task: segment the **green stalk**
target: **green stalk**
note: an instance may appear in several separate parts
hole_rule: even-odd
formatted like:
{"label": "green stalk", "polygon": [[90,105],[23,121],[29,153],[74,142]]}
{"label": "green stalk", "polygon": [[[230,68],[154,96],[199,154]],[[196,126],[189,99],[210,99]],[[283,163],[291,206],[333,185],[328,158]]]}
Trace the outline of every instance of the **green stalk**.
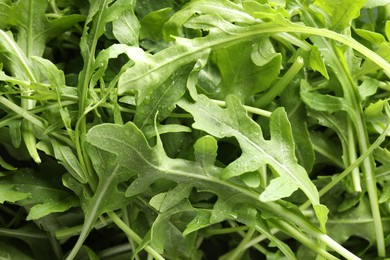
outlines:
{"label": "green stalk", "polygon": [[[357,159],[356,143],[356,139],[355,134],[353,130],[353,126],[351,120],[349,119],[347,123],[347,140],[348,138],[347,145],[347,151],[344,151],[347,153],[348,159],[348,165],[349,165]],[[357,167],[352,170],[351,176],[352,174],[352,180],[355,193],[356,192],[360,192],[362,191],[360,179],[360,174],[359,167]]]}
{"label": "green stalk", "polygon": [[[390,124],[389,122],[385,129],[375,141],[375,142],[371,144],[369,148],[342,172],[332,179],[332,181],[325,186],[319,191],[319,195],[320,197],[327,193],[349,174],[354,169],[358,167],[366,158],[372,154],[374,150],[378,148],[382,142],[386,139],[387,136],[390,131]],[[302,211],[307,208],[311,205],[310,201],[306,201],[305,203],[300,206],[300,210]]]}
{"label": "green stalk", "polygon": [[[341,66],[346,73],[340,74],[337,75],[343,87],[344,95],[346,99],[353,109],[349,114],[350,118],[354,125],[357,137],[357,140],[361,153],[367,152],[369,146],[370,146],[362,108],[358,95],[356,87],[348,72],[348,68],[346,68],[346,61],[344,61],[345,57],[335,50],[334,51],[336,55],[335,59],[335,63]],[[362,166],[362,170],[364,174],[366,186],[371,208],[371,213],[373,217],[376,237],[378,255],[383,258],[386,254],[386,249],[385,245],[384,234],[378,200],[377,187],[377,183],[375,173],[375,166],[373,157],[370,155],[364,159]]]}
{"label": "green stalk", "polygon": [[[297,226],[310,236],[320,238],[324,233],[317,227],[302,216],[276,202],[270,202],[264,203],[259,200],[259,194],[253,191],[229,182],[221,182],[219,178],[208,176],[199,175],[198,173],[200,169],[194,168],[189,171],[184,172],[178,169],[167,169],[166,172],[167,176],[173,175],[176,182],[180,177],[185,176],[186,180],[191,179],[200,180],[208,187],[212,185],[216,186],[216,191],[218,188],[231,189],[233,193],[238,192],[245,196],[256,203],[257,207],[260,212],[267,212],[271,215],[280,217],[278,220],[269,220],[278,227],[287,225],[288,231],[293,228],[293,231],[287,233],[300,242],[306,243],[313,248],[317,248],[318,244],[310,240],[300,232]],[[337,252],[342,255],[354,255],[341,245],[336,246],[332,245]],[[266,234],[270,233],[259,225],[256,225],[256,229],[261,233],[265,235],[272,241],[277,241],[275,236]],[[329,256],[329,253],[322,251],[322,255]],[[278,245],[282,249],[284,249],[283,244]],[[291,222],[294,227],[289,227]],[[286,248],[285,252],[288,252]],[[357,259],[356,255],[354,259]]]}
{"label": "green stalk", "polygon": [[[261,109],[250,106],[243,105],[247,112],[254,114],[256,114],[260,116],[267,117],[269,118],[271,115],[273,113],[266,110]],[[212,102],[222,107],[226,107],[226,102],[224,101],[219,100],[211,99]]]}
{"label": "green stalk", "polygon": [[[29,83],[36,83],[37,81],[32,70],[31,69],[27,58],[19,47],[4,31],[0,29],[0,40],[1,44],[5,46],[5,49],[12,53],[16,55],[18,61],[26,74],[25,74],[29,81]],[[40,163],[41,160],[36,147],[36,142],[35,131],[33,125],[28,121],[23,121],[23,129],[22,133],[21,133],[27,149],[31,157],[36,163]],[[28,99],[29,94],[29,88],[21,88],[22,92],[21,96],[25,96],[28,98],[22,98],[21,102],[21,106],[23,110],[27,111],[32,109],[35,107],[36,101],[34,100]],[[27,57],[29,53],[27,49]],[[27,44],[30,46],[32,44]]]}
{"label": "green stalk", "polygon": [[[323,242],[328,246],[334,250],[347,259],[352,260],[359,260],[360,258],[350,252],[343,247],[338,243],[332,239],[332,238],[325,234],[319,234],[317,237],[319,240]],[[326,257],[325,255],[324,257]],[[337,257],[336,259],[338,259]]]}
{"label": "green stalk", "polygon": [[[350,120],[352,121],[361,153],[365,153],[370,145],[369,144],[368,136],[363,116],[363,110],[358,95],[356,86],[349,72],[348,64],[345,59],[344,53],[338,49],[338,47],[323,38],[313,39],[314,43],[318,42],[327,47],[328,53],[332,68],[336,73],[336,75],[342,87],[344,97],[351,109],[347,111]],[[369,155],[364,159],[362,169],[365,176],[366,184],[371,207],[371,211],[374,221],[378,255],[383,258],[386,254],[383,230],[379,208],[378,198],[376,188],[375,170],[373,158]],[[316,31],[321,33],[314,33],[314,34],[332,39],[341,42],[363,54],[365,56],[384,69],[385,74],[390,77],[390,64],[378,55],[350,37],[327,30],[315,28],[317,25],[310,13],[302,5],[303,14],[308,20],[308,24],[314,27],[306,27],[308,33]]]}
{"label": "green stalk", "polygon": [[[91,46],[88,47],[89,52],[84,55],[84,67],[81,73],[78,86],[79,102],[79,119],[77,122],[75,130],[75,145],[78,158],[82,168],[86,175],[88,182],[92,188],[96,187],[96,181],[94,180],[92,167],[87,154],[84,148],[84,141],[85,135],[87,131],[86,122],[85,111],[87,107],[88,93],[89,85],[95,59],[95,53],[99,37],[98,32],[102,18],[103,11],[106,5],[106,0],[100,1],[97,21],[93,23],[92,33],[93,37],[91,42]],[[93,17],[88,17],[83,32],[83,36],[88,37],[89,26],[93,19]],[[87,38],[85,38],[84,44],[88,45]],[[86,46],[81,46],[82,48]]]}
{"label": "green stalk", "polygon": [[272,102],[272,100],[281,93],[282,93],[285,88],[290,84],[293,79],[299,72],[302,68],[304,64],[304,61],[302,57],[297,57],[297,58],[287,72],[277,81],[275,85],[270,88],[269,88],[268,92],[267,92],[256,101],[254,105],[256,107],[263,107]]}
{"label": "green stalk", "polygon": [[[115,212],[108,212],[107,214],[120,229],[130,238],[140,245],[142,242],[142,238],[137,235],[139,234],[136,233],[128,226],[121,220]],[[145,246],[145,251],[155,259],[158,260],[162,260],[166,259],[162,256],[150,246],[146,245],[148,246]]]}
{"label": "green stalk", "polygon": [[246,233],[243,239],[240,243],[234,250],[220,258],[221,260],[226,259],[240,259],[242,255],[245,251],[246,249],[245,245],[250,241],[254,234],[256,230],[254,228],[250,228]]}
{"label": "green stalk", "polygon": [[46,129],[45,128],[44,124],[40,119],[40,118],[36,116],[29,111],[26,110],[22,107],[17,105],[3,96],[0,96],[0,106],[7,109],[12,111],[20,117],[24,118],[26,121],[24,122],[30,122],[28,123],[34,125],[42,130]]}
{"label": "green stalk", "polygon": [[[274,226],[298,240],[301,244],[307,247],[313,251],[319,254],[327,259],[333,260],[337,260],[338,258],[329,253],[325,250],[322,248],[318,246],[319,245],[312,240],[311,240],[305,235],[297,229],[286,222],[283,222],[275,220],[271,220]],[[335,250],[339,253],[343,255],[352,255],[353,257],[347,259],[359,259],[347,250],[340,245],[338,246],[342,247]],[[325,234],[323,234],[319,232],[314,232],[310,234],[319,237]]]}

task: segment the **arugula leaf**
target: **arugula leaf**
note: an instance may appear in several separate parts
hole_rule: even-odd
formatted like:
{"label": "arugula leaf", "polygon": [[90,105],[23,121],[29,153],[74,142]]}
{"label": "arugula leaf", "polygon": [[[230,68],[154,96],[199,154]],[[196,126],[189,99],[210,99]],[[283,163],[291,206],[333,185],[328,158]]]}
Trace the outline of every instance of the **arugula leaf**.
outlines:
{"label": "arugula leaf", "polygon": [[366,1],[365,0],[355,1],[332,1],[332,2],[320,0],[316,0],[314,4],[317,5],[327,12],[330,17],[330,28],[336,31],[341,31],[350,25],[351,20],[358,17],[361,9],[364,5]]}
{"label": "arugula leaf", "polygon": [[256,170],[266,163],[268,165],[280,175],[275,179],[277,182],[288,181],[290,189],[278,188],[275,182],[267,188],[260,198],[265,201],[271,201],[288,196],[299,187],[308,197],[314,205],[319,205],[319,200],[318,193],[315,187],[310,181],[304,169],[297,163],[290,125],[284,111],[280,109],[273,112],[270,120],[271,136],[271,140],[265,140],[262,136],[262,132],[259,126],[250,119],[236,98],[231,96],[227,98],[228,107],[224,110],[213,104],[205,96],[200,96],[198,100],[193,104],[182,99],[178,104],[193,115],[195,120],[193,127],[203,130],[219,138],[234,136],[240,144],[242,151],[241,157],[227,167],[223,174],[223,178],[229,178],[243,174],[245,172]]}
{"label": "arugula leaf", "polygon": [[[13,202],[21,206],[30,205],[30,209],[27,218],[29,220],[34,220],[55,212],[63,212],[74,206],[78,206],[78,202],[75,196],[62,186],[61,184],[59,176],[51,176],[51,179],[46,178],[47,173],[45,174],[27,169],[20,169],[15,171],[12,175],[0,177],[0,181],[1,185],[4,189],[2,193],[2,201],[6,201]],[[50,201],[46,200],[50,196]]]}
{"label": "arugula leaf", "polygon": [[6,18],[1,19],[0,26],[2,28],[9,26],[17,28],[17,43],[24,52],[27,57],[34,56],[42,56],[46,43],[80,21],[84,20],[84,16],[75,14],[65,16],[49,21],[45,15],[48,2],[44,0],[28,0],[24,1],[20,1],[15,4],[0,3],[0,16],[5,17]]}
{"label": "arugula leaf", "polygon": [[145,259],[222,259],[284,258],[365,259],[386,258],[389,242],[389,148],[389,42],[388,1],[259,0],[157,0],[130,1],[122,0],[50,0],[24,1],[0,0],[0,255],[5,258],[41,259],[120,259],[124,258]]}
{"label": "arugula leaf", "polygon": [[[212,59],[215,60],[222,77],[222,81],[219,86],[222,100],[227,94],[236,94],[242,101],[247,101],[248,97],[251,97],[255,94],[268,88],[280,73],[281,61],[281,56],[275,53],[272,53],[272,46],[270,42],[265,39],[263,39],[257,42],[259,51],[253,51],[252,44],[251,42],[244,42],[231,47],[218,50],[213,53]],[[250,57],[259,56],[261,57],[256,57],[256,61],[261,60],[261,63],[258,62],[254,64],[250,58]],[[270,56],[267,61],[263,56]],[[237,52],[238,47],[241,51]]]}

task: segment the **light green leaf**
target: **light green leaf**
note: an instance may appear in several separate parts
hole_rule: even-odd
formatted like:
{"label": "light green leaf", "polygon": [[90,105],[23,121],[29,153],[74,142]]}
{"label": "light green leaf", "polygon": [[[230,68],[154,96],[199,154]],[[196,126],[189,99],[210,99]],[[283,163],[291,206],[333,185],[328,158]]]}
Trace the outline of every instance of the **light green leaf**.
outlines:
{"label": "light green leaf", "polygon": [[[277,214],[287,219],[294,215],[291,220],[305,226],[306,230],[317,229],[301,219],[300,215],[292,212],[277,202],[263,202],[258,199],[259,193],[243,188],[241,182],[237,182],[233,179],[223,180],[219,177],[222,169],[216,167],[203,170],[201,164],[181,159],[172,159],[166,156],[159,138],[156,146],[150,147],[143,133],[131,122],[124,125],[102,124],[94,127],[87,133],[87,142],[94,148],[90,150],[90,156],[96,161],[102,161],[126,170],[122,173],[108,171],[95,166],[96,169],[109,178],[104,183],[100,184],[104,190],[98,187],[96,197],[101,199],[85,199],[84,207],[89,217],[93,213],[96,218],[98,212],[103,212],[125,203],[120,201],[123,195],[119,194],[112,196],[112,192],[116,192],[116,186],[131,176],[137,176],[127,189],[125,196],[130,196],[150,194],[159,183],[155,182],[160,179],[183,185],[188,185],[196,188],[196,190],[213,193],[218,196],[218,202],[214,205],[210,222],[215,223],[227,219],[235,219],[241,210],[245,211],[245,207],[252,205],[256,208],[268,213],[271,218]],[[205,97],[201,96],[197,103],[202,109],[201,118],[210,121],[210,110],[214,113],[221,114],[225,111],[212,103],[199,105]],[[228,110],[233,105],[244,122],[248,120],[236,97],[228,102]],[[274,124],[271,128],[276,132],[274,128],[283,125],[287,119],[280,109],[275,115]],[[165,197],[164,193],[154,199],[153,204],[158,206],[163,204]],[[258,146],[253,141],[239,134],[238,130],[233,130],[240,139],[245,138],[251,145]],[[76,193],[83,197],[83,190],[79,186],[67,184],[73,187]],[[95,218],[86,218],[87,234]],[[293,160],[285,165],[294,165],[294,159],[290,158],[290,152],[286,152],[284,159]],[[294,166],[295,174],[300,175],[303,168],[298,166]],[[214,117],[221,124],[230,119],[224,115],[223,119]],[[276,143],[285,138],[278,133],[274,137]],[[251,129],[247,132],[256,137],[256,142],[260,135]],[[99,151],[101,159],[97,160],[97,156],[92,154],[92,150]],[[270,141],[264,140],[263,145],[268,146]],[[285,166],[280,165],[274,169],[279,170]],[[83,231],[81,242],[86,237]],[[180,105],[184,108],[184,101],[180,101]],[[284,136],[287,132],[281,128]],[[291,134],[287,138],[291,143]],[[212,132],[219,132],[212,127]],[[280,150],[278,146],[277,151],[280,156]],[[177,210],[177,206],[173,208],[169,210]],[[314,193],[314,200],[318,199]],[[272,166],[278,165],[276,161]],[[168,190],[173,186],[168,185]],[[292,144],[284,144],[288,147]],[[95,210],[90,212],[89,208]],[[261,130],[256,128],[256,132]],[[241,203],[245,201],[245,206]],[[258,126],[252,121],[254,125]]]}
{"label": "light green leaf", "polygon": [[139,36],[140,24],[136,16],[132,10],[127,10],[117,20],[114,20],[112,25],[113,27],[113,33],[116,38],[120,43],[130,45],[137,45],[138,43]]}
{"label": "light green leaf", "polygon": [[318,50],[318,46],[314,45],[311,48],[309,59],[310,63],[310,65],[314,71],[318,71],[319,72],[327,79],[329,79],[329,76],[326,67],[322,58],[321,55],[320,51]]}
{"label": "light green leaf", "polygon": [[301,97],[304,102],[311,108],[318,111],[333,113],[337,111],[343,111],[351,112],[352,109],[344,99],[339,97],[328,95],[319,94],[314,92],[310,92],[309,88],[308,83],[302,80],[301,87]]}
{"label": "light green leaf", "polygon": [[384,6],[390,4],[390,0],[367,0],[364,6],[366,8],[373,8],[381,6]]}
{"label": "light green leaf", "polygon": [[1,167],[7,170],[12,171],[17,169],[17,168],[8,163],[0,156],[0,167]]}
{"label": "light green leaf", "polygon": [[255,18],[245,12],[241,5],[225,0],[216,0],[211,3],[206,0],[196,0],[192,1],[179,11],[174,14],[164,26],[164,38],[169,39],[173,36],[183,36],[182,27],[188,20],[196,14],[210,14],[217,15],[221,17],[225,20],[231,22],[246,23],[251,24],[255,22]]}
{"label": "light green leaf", "polygon": [[358,91],[363,101],[367,99],[367,97],[374,95],[377,91],[379,85],[379,81],[375,79],[371,78],[364,80],[361,85],[358,86]]}
{"label": "light green leaf", "polygon": [[148,39],[156,41],[162,39],[162,30],[163,26],[172,14],[173,13],[172,8],[164,8],[155,11],[148,14],[144,17],[142,19],[140,22],[141,26],[140,31],[140,38],[143,39]]}
{"label": "light green leaf", "polygon": [[[297,162],[294,145],[291,132],[291,128],[286,115],[282,108],[273,112],[270,120],[271,140],[265,140],[262,135],[261,128],[247,116],[246,112],[235,96],[229,96],[227,100],[228,107],[225,110],[212,103],[209,99],[204,96],[200,96],[197,102],[193,103],[183,100],[178,104],[193,115],[195,120],[193,127],[207,132],[219,138],[234,136],[238,141],[242,150],[242,155],[235,161],[227,166],[224,172],[223,178],[225,179],[240,175],[246,172],[256,170],[265,164],[269,165],[278,175],[282,176],[290,181],[297,190],[298,186],[308,197],[314,205],[319,204],[318,192],[313,184],[308,177],[306,171]],[[280,194],[279,198],[285,197],[285,194]],[[275,195],[275,200],[279,195]]]}
{"label": "light green leaf", "polygon": [[139,128],[143,130],[144,128],[153,124],[156,119],[157,123],[161,121],[167,117],[175,108],[175,103],[184,95],[186,88],[186,84],[188,75],[192,68],[191,64],[183,67],[174,72],[168,79],[157,88],[148,96],[147,95],[143,101],[139,101],[137,106],[135,115],[134,122]]}
{"label": "light green leaf", "polygon": [[[27,192],[21,192],[16,189],[14,184],[2,184],[4,183],[0,184],[0,203],[4,203],[5,201],[14,203],[21,200],[28,198],[31,195]],[[0,180],[1,182],[1,177]]]}
{"label": "light green leaf", "polygon": [[211,217],[211,210],[199,209],[196,210],[196,215],[192,220],[187,226],[183,233],[184,237],[185,236],[191,233],[204,228],[210,225],[211,225],[210,219]]}
{"label": "light green leaf", "polygon": [[371,43],[378,45],[384,44],[386,41],[385,37],[382,34],[367,30],[356,28],[358,29],[354,29],[354,30],[356,33],[358,35]]}
{"label": "light green leaf", "polygon": [[312,144],[309,136],[309,132],[308,127],[306,123],[308,119],[306,110],[299,94],[299,83],[292,82],[281,94],[281,103],[285,108],[288,115],[292,130],[294,141],[296,145],[296,154],[299,164],[303,166],[310,175],[315,161],[315,157]]}
{"label": "light green leaf", "polygon": [[197,140],[194,146],[196,160],[205,168],[209,167],[214,165],[217,155],[217,151],[218,147],[217,142],[214,137],[208,135],[202,137]]}
{"label": "light green leaf", "polygon": [[71,207],[75,207],[79,206],[79,200],[77,197],[73,196],[69,196],[62,199],[56,200],[49,200],[41,204],[36,205],[31,208],[27,217],[26,220],[35,220],[56,212],[64,212],[71,208]]}
{"label": "light green leaf", "polygon": [[0,17],[7,17],[7,19],[1,19],[0,26],[4,28],[4,26],[11,26],[17,28],[17,40],[18,44],[27,57],[34,56],[42,56],[47,41],[54,38],[78,22],[84,20],[84,16],[75,14],[61,17],[50,21],[47,18],[45,14],[48,1],[44,0],[26,0],[17,2],[15,5],[7,5],[3,3],[0,3]]}
{"label": "light green leaf", "polygon": [[59,143],[53,139],[51,142],[53,147],[54,153],[55,158],[59,161],[59,163],[63,165],[73,177],[82,183],[86,183],[87,182],[84,171],[83,170],[80,163],[71,148],[68,146],[63,145]]}
{"label": "light green leaf", "polygon": [[[281,54],[276,52],[273,45],[272,44],[271,40],[267,37],[263,37],[258,40],[254,43],[253,44],[253,48],[251,54],[251,58],[254,63],[258,66],[264,66],[272,62],[275,58],[279,58],[280,59]],[[281,62],[277,68],[275,68],[280,70],[281,64]]]}
{"label": "light green leaf", "polygon": [[338,32],[343,31],[347,27],[348,27],[353,19],[358,17],[360,13],[360,9],[365,5],[366,0],[337,0],[333,1],[321,0],[315,0],[315,4],[325,10],[331,18],[330,28]]}
{"label": "light green leaf", "polygon": [[189,185],[184,183],[179,183],[176,187],[169,191],[168,192],[160,193],[156,195],[150,200],[149,204],[153,207],[160,212],[164,212],[174,207],[189,196],[191,191],[192,191],[192,186]]}
{"label": "light green leaf", "polygon": [[271,180],[270,184],[268,185],[266,189],[260,196],[260,200],[265,201],[263,202],[274,201],[284,197],[289,197],[295,190],[296,192],[296,184],[292,182],[290,178],[278,177],[276,178]]}
{"label": "light green leaf", "polygon": [[390,41],[390,21],[386,21],[385,26],[385,34],[388,41]]}
{"label": "light green leaf", "polygon": [[127,70],[120,78],[118,84],[118,90],[119,94],[129,93],[132,89],[137,91],[137,103],[142,103],[147,96],[150,96],[154,89],[156,88],[164,82],[176,71],[182,66],[197,60],[205,55],[207,56],[209,51],[207,47],[198,45],[196,43],[192,44],[191,40],[183,39],[176,39],[177,44],[170,48],[168,48],[153,55],[145,52],[140,48],[129,48],[126,53],[135,63],[135,65]]}
{"label": "light green leaf", "polygon": [[[257,43],[257,49],[253,50],[251,42],[244,42],[230,47],[217,50],[213,56],[221,74],[222,80],[220,87],[222,98],[229,94],[236,94],[241,100],[246,101],[255,94],[268,88],[277,77],[279,75],[281,66],[281,56],[272,52],[272,48],[266,50],[262,49],[271,44],[268,40],[263,40]],[[264,64],[263,56],[267,56],[269,63]],[[252,62],[251,57],[254,58],[255,63],[260,64],[262,66],[257,66]],[[263,60],[263,62],[259,62],[259,60]],[[239,48],[239,53],[237,50]]]}

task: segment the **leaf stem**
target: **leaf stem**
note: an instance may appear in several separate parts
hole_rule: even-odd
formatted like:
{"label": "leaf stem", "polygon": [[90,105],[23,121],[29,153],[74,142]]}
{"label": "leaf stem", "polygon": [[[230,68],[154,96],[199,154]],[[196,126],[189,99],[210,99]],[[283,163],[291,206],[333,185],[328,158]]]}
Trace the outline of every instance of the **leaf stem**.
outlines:
{"label": "leaf stem", "polygon": [[270,88],[268,92],[267,92],[263,95],[256,101],[254,106],[257,107],[263,107],[270,103],[277,96],[290,84],[293,79],[299,72],[302,68],[304,64],[304,61],[302,57],[297,57],[293,64],[292,65],[284,75],[277,81],[275,85]]}
{"label": "leaf stem", "polygon": [[[276,220],[271,220],[272,223],[278,228],[284,232],[290,235],[296,239],[301,243],[315,252],[319,254],[327,259],[333,260],[337,260],[338,258],[334,256],[322,248],[318,246],[318,244],[311,240],[305,235],[297,229],[289,224],[289,223]],[[359,259],[343,247],[340,244],[336,251],[341,254],[346,254],[345,251],[355,257],[353,258],[348,258],[351,259]],[[325,234],[319,232],[314,232],[310,233],[316,237],[320,237]]]}
{"label": "leaf stem", "polygon": [[[127,236],[133,240],[138,244],[142,244],[142,238],[137,235],[139,234],[136,233],[128,226],[121,220],[115,212],[107,212],[108,215],[113,221]],[[152,247],[148,245],[144,247],[146,252],[147,251],[154,259],[159,260],[165,260],[165,258],[152,248]]]}
{"label": "leaf stem", "polygon": [[[353,126],[352,122],[348,117],[347,126],[347,140],[348,138],[347,147],[347,151],[344,151],[347,153],[348,159],[348,165],[349,165],[357,159],[356,143],[356,139],[355,134],[353,130]],[[357,167],[352,170],[352,181],[355,193],[356,192],[361,192],[362,190],[360,180],[360,172],[359,167]]]}
{"label": "leaf stem", "polygon": [[332,239],[332,238],[325,234],[320,234],[316,237],[321,241],[322,241],[328,246],[334,250],[347,259],[352,260],[359,260],[360,258],[350,252],[343,247],[338,243]]}
{"label": "leaf stem", "polygon": [[[390,124],[389,122],[386,128],[375,141],[375,142],[371,144],[369,148],[342,172],[338,175],[329,183],[319,191],[319,195],[320,197],[327,193],[343,179],[355,168],[359,166],[367,157],[371,155],[374,150],[379,147],[381,143],[385,140],[387,135],[390,131]],[[300,206],[300,210],[304,210],[310,206],[310,201],[306,201],[305,203]]]}
{"label": "leaf stem", "polygon": [[[243,106],[247,112],[259,115],[259,116],[270,117],[272,113],[266,110],[261,109],[250,106],[243,105]],[[226,107],[226,102],[224,101],[219,100],[211,99],[212,102],[222,107]]]}

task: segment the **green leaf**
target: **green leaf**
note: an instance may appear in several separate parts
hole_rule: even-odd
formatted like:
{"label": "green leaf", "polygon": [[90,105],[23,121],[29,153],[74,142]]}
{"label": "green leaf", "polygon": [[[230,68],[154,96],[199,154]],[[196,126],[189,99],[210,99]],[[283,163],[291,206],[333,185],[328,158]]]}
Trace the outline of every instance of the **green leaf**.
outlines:
{"label": "green leaf", "polygon": [[330,28],[338,32],[340,32],[350,25],[351,21],[359,16],[361,8],[365,5],[366,0],[357,0],[359,1],[351,0],[346,0],[348,1],[342,0],[331,1],[321,0],[315,0],[315,4],[320,7],[327,12],[331,19]]}
{"label": "green leaf", "polygon": [[23,259],[27,260],[31,260],[35,259],[31,256],[30,256],[20,248],[20,245],[14,245],[16,244],[9,241],[8,242],[4,241],[0,241],[0,259],[4,260]]}
{"label": "green leaf", "polygon": [[364,80],[361,85],[358,86],[358,91],[360,95],[362,100],[366,100],[368,96],[369,97],[375,94],[377,91],[379,83],[376,79],[371,78]]}
{"label": "green leaf", "polygon": [[176,39],[178,44],[170,48],[164,50],[154,55],[149,54],[138,48],[130,48],[127,52],[128,57],[134,61],[135,61],[135,65],[127,70],[120,78],[118,85],[118,90],[119,94],[130,93],[132,89],[137,91],[137,103],[142,103],[146,97],[151,95],[152,91],[164,82],[176,71],[181,67],[198,59],[209,53],[208,49],[196,44],[192,46],[191,41],[186,39]]}
{"label": "green leaf", "polygon": [[363,38],[371,43],[378,45],[384,44],[386,41],[385,37],[381,34],[367,30],[361,29],[355,29],[356,34]]}
{"label": "green leaf", "polygon": [[202,137],[197,140],[194,146],[196,160],[206,169],[207,167],[212,166],[214,165],[217,155],[217,151],[218,147],[217,142],[214,137],[208,135]]}
{"label": "green leaf", "polygon": [[390,1],[388,0],[367,0],[364,6],[366,8],[373,8],[381,6],[384,6],[390,3]]}
{"label": "green leaf", "polygon": [[85,175],[80,163],[71,148],[67,146],[63,145],[59,143],[54,140],[51,141],[54,152],[54,156],[59,162],[61,164],[65,167],[72,176],[80,182],[83,183],[87,183]]}
{"label": "green leaf", "polygon": [[235,97],[229,96],[227,100],[228,107],[225,109],[221,109],[204,96],[200,96],[197,102],[193,103],[183,100],[177,104],[192,114],[195,120],[193,127],[207,132],[219,138],[232,136],[236,138],[240,145],[242,150],[242,155],[225,169],[223,177],[225,179],[240,175],[246,172],[256,170],[266,163],[273,169],[277,175],[289,180],[292,185],[289,190],[288,194],[283,189],[279,189],[275,186],[271,186],[265,190],[268,194],[272,189],[275,193],[273,199],[283,198],[291,194],[293,190],[300,188],[307,196],[314,205],[319,204],[319,200],[318,193],[315,187],[308,177],[306,171],[297,162],[295,155],[295,149],[291,132],[291,128],[286,115],[283,109],[278,109],[272,113],[270,124],[271,134],[271,140],[265,140],[260,127],[248,117],[243,107]]}
{"label": "green leaf", "polygon": [[[4,191],[3,195],[5,200],[24,206],[25,205],[32,205],[32,207],[27,218],[33,220],[55,212],[64,212],[70,208],[78,205],[78,202],[72,193],[71,193],[61,185],[61,176],[57,174],[37,172],[29,169],[18,169],[11,175],[0,178],[0,185],[4,187]],[[50,201],[46,199],[50,197]],[[38,207],[34,209],[35,206],[39,206]]]}
{"label": "green leaf", "polygon": [[1,184],[0,200],[0,203],[4,203],[5,201],[14,203],[21,200],[28,198],[31,195],[28,193],[17,191],[14,184]]}
{"label": "green leaf", "polygon": [[178,184],[177,186],[168,192],[158,194],[151,199],[149,203],[150,205],[160,212],[164,212],[174,207],[183,200],[187,198],[192,190],[192,186],[191,186],[187,184]]}
{"label": "green leaf", "polygon": [[134,10],[127,10],[124,14],[119,17],[119,19],[113,21],[113,33],[117,40],[122,44],[133,45],[137,45],[138,43],[139,36],[140,24],[136,16],[133,11]]}
{"label": "green leaf", "polygon": [[[257,43],[257,48],[254,52],[253,50],[251,42],[245,42],[228,48],[224,48],[216,51],[213,57],[215,60],[221,74],[222,80],[220,87],[221,95],[225,96],[229,94],[236,94],[241,100],[246,101],[255,94],[268,88],[280,73],[281,61],[281,56],[272,52],[272,48],[268,48],[266,47],[272,44],[267,40],[263,40]],[[256,66],[252,61],[250,57],[254,58]],[[268,56],[267,58],[269,62],[263,58],[264,56]],[[241,52],[236,52],[238,47]]]}
{"label": "green leaf", "polygon": [[315,161],[315,156],[312,144],[309,136],[309,132],[307,124],[307,112],[305,108],[301,98],[299,95],[299,84],[292,82],[289,87],[284,90],[281,95],[281,103],[285,108],[288,115],[289,120],[291,124],[292,132],[295,144],[296,154],[299,164],[303,166],[310,175]]}
{"label": "green leaf", "polygon": [[316,93],[309,90],[310,87],[307,82],[303,81],[301,83],[301,97],[304,102],[311,108],[318,111],[333,113],[339,111],[343,110],[349,112],[351,112],[352,109],[344,99],[339,97],[329,95],[325,95]]}
{"label": "green leaf", "polygon": [[211,225],[210,219],[211,217],[211,210],[199,209],[197,210],[196,211],[196,215],[192,220],[187,226],[183,233],[184,237],[185,236],[191,233],[204,228],[210,225]]}
{"label": "green leaf", "polygon": [[[8,253],[4,257],[11,257],[8,259],[34,259],[38,258],[42,259],[47,260],[55,258],[55,254],[53,250],[50,245],[50,241],[46,232],[39,229],[36,225],[31,222],[27,223],[18,228],[0,228],[0,257],[4,256],[2,253]],[[14,242],[10,245],[7,245],[10,241]]]}
{"label": "green leaf", "polygon": [[315,45],[311,47],[309,62],[310,60],[310,65],[314,71],[318,71],[319,72],[327,79],[329,79],[329,76],[326,67],[322,58],[321,55],[320,51],[318,50],[318,46]]}
{"label": "green leaf", "polygon": [[139,102],[136,111],[135,115],[134,122],[140,129],[144,129],[144,128],[153,124],[155,119],[158,123],[167,117],[175,108],[175,103],[184,95],[186,88],[186,83],[188,75],[192,68],[191,64],[190,64],[179,69],[175,72],[163,83],[148,96],[146,96],[144,100]]}
{"label": "green leaf", "polygon": [[[329,218],[327,225],[327,231],[336,241],[341,243],[345,241],[352,236],[357,236],[368,241],[369,243],[373,243],[375,240],[375,233],[372,232],[372,228],[373,220],[370,212],[369,205],[367,199],[362,199],[357,207],[354,207],[347,211],[340,213]],[[361,249],[364,250],[364,248]]]}
{"label": "green leaf", "polygon": [[78,22],[84,20],[84,16],[76,14],[65,16],[49,21],[45,14],[48,2],[44,0],[27,0],[18,2],[14,5],[8,5],[4,3],[0,3],[0,16],[5,18],[1,19],[0,27],[9,26],[15,27],[17,30],[17,40],[18,44],[27,57],[34,56],[42,56],[46,42],[54,38]]}
{"label": "green leaf", "polygon": [[5,169],[11,171],[16,170],[17,168],[8,163],[0,156],[0,166]]}
{"label": "green leaf", "polygon": [[141,26],[140,31],[140,38],[143,39],[148,39],[156,41],[158,41],[162,39],[162,29],[165,23],[173,13],[172,8],[163,8],[150,13],[145,16],[140,22]]}
{"label": "green leaf", "polygon": [[238,4],[225,0],[217,0],[210,4],[210,2],[205,0],[196,0],[192,1],[179,11],[174,14],[164,26],[164,38],[168,39],[172,36],[183,36],[182,25],[186,23],[194,14],[215,14],[221,17],[225,20],[230,22],[247,23],[252,24],[255,20],[252,16],[245,12],[243,8]]}

